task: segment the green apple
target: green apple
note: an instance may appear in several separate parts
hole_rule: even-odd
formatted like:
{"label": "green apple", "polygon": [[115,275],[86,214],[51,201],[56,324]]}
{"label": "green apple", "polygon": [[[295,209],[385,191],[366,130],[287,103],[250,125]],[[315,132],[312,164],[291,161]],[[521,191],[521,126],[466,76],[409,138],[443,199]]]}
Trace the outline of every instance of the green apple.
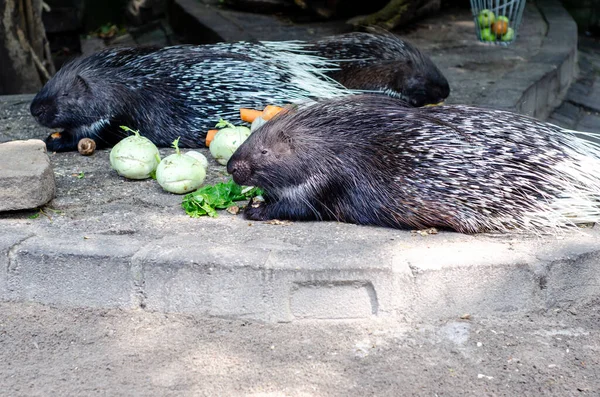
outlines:
{"label": "green apple", "polygon": [[479,14],[478,17],[478,21],[481,28],[485,28],[490,26],[495,20],[495,14],[491,11],[487,9],[483,9]]}
{"label": "green apple", "polygon": [[509,24],[509,20],[508,17],[504,16],[499,16],[497,19],[497,21],[504,21],[508,24]]}
{"label": "green apple", "polygon": [[514,38],[514,32],[513,28],[508,28],[507,32],[503,35],[501,37],[501,41],[512,41]]}
{"label": "green apple", "polygon": [[496,40],[496,36],[492,33],[490,28],[486,28],[481,30],[481,39],[484,41],[494,41]]}

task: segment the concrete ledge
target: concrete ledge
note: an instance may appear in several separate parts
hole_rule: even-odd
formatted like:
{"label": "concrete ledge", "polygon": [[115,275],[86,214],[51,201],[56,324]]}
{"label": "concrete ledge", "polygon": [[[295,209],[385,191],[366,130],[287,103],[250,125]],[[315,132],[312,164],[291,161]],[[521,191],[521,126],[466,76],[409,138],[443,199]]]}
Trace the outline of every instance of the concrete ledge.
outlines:
{"label": "concrete ledge", "polygon": [[547,33],[537,54],[498,81],[482,95],[480,104],[483,106],[514,111],[540,119],[545,120],[550,114],[562,101],[577,72],[577,26],[575,22],[558,0],[542,0],[536,3],[548,26]]}
{"label": "concrete ledge", "polygon": [[[0,277],[2,300],[30,301],[63,306],[142,308],[153,311],[186,313],[194,315],[243,318],[271,322],[342,319],[371,319],[391,316],[416,320],[468,314],[484,316],[500,312],[526,312],[543,308],[567,306],[571,303],[600,296],[600,230],[584,229],[587,235],[571,232],[563,238],[521,239],[514,237],[470,236],[448,233],[423,237],[409,233],[333,223],[303,223],[291,225],[286,230],[270,225],[258,225],[251,235],[244,231],[243,220],[232,217],[225,221],[234,225],[225,235],[214,234],[218,227],[203,234],[178,233],[154,240],[90,234],[84,242],[79,236],[19,235],[1,241],[3,256],[9,260]],[[301,240],[296,237],[311,231],[313,236]]]}

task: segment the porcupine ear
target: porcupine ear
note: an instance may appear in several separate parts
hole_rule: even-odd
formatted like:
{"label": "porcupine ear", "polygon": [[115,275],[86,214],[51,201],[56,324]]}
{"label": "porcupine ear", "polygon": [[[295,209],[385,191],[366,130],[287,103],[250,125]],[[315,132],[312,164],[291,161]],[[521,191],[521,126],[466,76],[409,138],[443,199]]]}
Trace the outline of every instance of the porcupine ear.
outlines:
{"label": "porcupine ear", "polygon": [[78,74],[75,79],[75,84],[78,89],[82,92],[90,92],[91,90],[90,86],[86,80],[85,78]]}
{"label": "porcupine ear", "polygon": [[278,137],[280,141],[284,142],[290,146],[292,146],[293,142],[293,139],[291,135],[287,131],[283,130],[279,130],[278,133]]}

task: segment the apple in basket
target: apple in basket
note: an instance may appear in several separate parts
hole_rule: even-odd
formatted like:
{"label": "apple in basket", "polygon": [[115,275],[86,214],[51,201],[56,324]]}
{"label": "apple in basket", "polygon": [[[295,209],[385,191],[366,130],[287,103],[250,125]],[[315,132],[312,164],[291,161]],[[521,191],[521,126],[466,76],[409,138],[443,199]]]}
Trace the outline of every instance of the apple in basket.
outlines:
{"label": "apple in basket", "polygon": [[487,9],[483,9],[479,14],[478,17],[478,21],[481,28],[486,28],[490,27],[495,20],[495,14],[491,11]]}

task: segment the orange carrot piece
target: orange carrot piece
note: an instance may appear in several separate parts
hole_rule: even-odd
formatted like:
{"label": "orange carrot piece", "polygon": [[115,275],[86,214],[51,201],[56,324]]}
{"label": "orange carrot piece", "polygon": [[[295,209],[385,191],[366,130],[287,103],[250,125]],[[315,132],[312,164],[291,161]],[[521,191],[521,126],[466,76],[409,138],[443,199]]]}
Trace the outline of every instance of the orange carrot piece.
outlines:
{"label": "orange carrot piece", "polygon": [[215,129],[211,130],[209,130],[206,136],[206,146],[209,147],[216,134],[219,130]]}
{"label": "orange carrot piece", "polygon": [[242,121],[246,121],[247,122],[252,123],[256,118],[261,116],[263,112],[258,110],[245,108],[240,108],[240,116]]}
{"label": "orange carrot piece", "polygon": [[271,105],[267,105],[264,109],[261,117],[266,121],[270,120],[272,118],[277,114],[285,108],[277,106]]}

